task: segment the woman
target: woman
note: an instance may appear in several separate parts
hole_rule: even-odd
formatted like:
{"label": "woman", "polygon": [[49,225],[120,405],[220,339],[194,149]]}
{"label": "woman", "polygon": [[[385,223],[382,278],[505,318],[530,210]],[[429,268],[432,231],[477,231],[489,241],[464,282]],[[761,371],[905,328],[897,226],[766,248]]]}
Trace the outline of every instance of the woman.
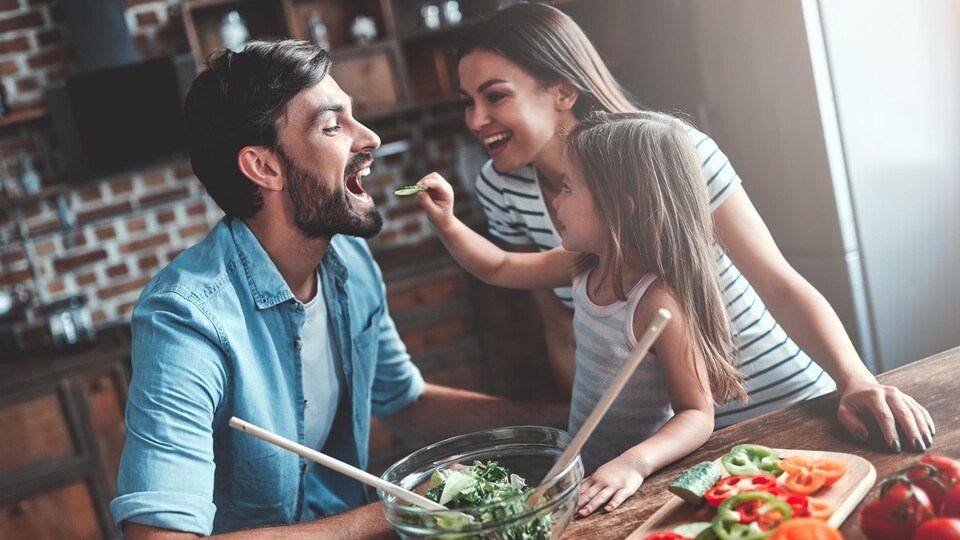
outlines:
{"label": "woman", "polygon": [[[880,385],[864,366],[828,301],[787,263],[742,187],[734,168],[713,140],[693,128],[688,132],[702,163],[714,224],[717,265],[728,311],[739,342],[740,366],[750,398],[746,403],[731,402],[716,410],[716,427],[726,426],[837,389],[841,396],[837,419],[861,442],[870,434],[862,416],[873,414],[886,444],[898,453],[906,443],[921,451],[931,444],[935,426],[927,411],[909,396],[892,387]],[[589,111],[626,112],[638,110],[606,68],[582,30],[568,16],[546,4],[519,4],[499,12],[467,31],[458,50],[458,68],[467,126],[485,145],[491,158],[477,176],[477,193],[489,222],[490,232],[515,251],[546,250],[560,245],[552,201],[559,194],[564,135]],[[534,293],[544,319],[551,362],[561,379],[575,385],[569,288]],[[897,430],[898,423],[909,442],[901,444]]]}

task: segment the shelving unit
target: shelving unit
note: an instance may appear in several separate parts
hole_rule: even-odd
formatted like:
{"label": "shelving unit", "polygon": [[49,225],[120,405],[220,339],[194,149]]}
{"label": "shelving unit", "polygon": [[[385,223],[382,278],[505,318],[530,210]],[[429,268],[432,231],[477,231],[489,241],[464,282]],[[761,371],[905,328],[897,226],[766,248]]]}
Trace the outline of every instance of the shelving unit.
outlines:
{"label": "shelving unit", "polygon": [[[353,98],[356,115],[364,119],[379,118],[412,110],[453,104],[457,101],[456,84],[456,68],[453,55],[458,32],[480,20],[482,16],[497,9],[497,0],[463,0],[459,2],[462,18],[459,23],[430,28],[423,27],[420,9],[425,4],[441,5],[441,1],[409,0],[194,0],[183,4],[184,24],[191,50],[199,65],[203,64],[210,54],[221,45],[219,29],[224,16],[236,10],[247,25],[251,39],[268,39],[282,37],[310,40],[309,21],[318,14],[326,26],[333,62],[332,74],[342,88]],[[379,36],[373,43],[360,44],[351,36],[350,27],[360,14],[373,18]]]}

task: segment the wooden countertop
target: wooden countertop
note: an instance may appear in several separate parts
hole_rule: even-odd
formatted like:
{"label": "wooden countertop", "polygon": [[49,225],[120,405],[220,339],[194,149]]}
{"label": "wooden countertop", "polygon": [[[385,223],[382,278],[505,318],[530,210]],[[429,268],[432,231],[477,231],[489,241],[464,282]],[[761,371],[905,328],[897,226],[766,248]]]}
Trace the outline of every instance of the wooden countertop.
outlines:
{"label": "wooden countertop", "polygon": [[[711,461],[721,456],[734,445],[747,442],[782,448],[835,451],[855,454],[869,460],[877,470],[878,484],[871,489],[864,501],[876,499],[880,482],[913,462],[921,453],[909,450],[896,454],[889,450],[880,438],[878,428],[870,423],[871,435],[865,446],[858,443],[836,419],[838,396],[832,393],[716,432],[698,451],[652,475],[637,492],[618,509],[608,514],[599,513],[574,521],[561,537],[565,540],[582,539],[596,540],[625,538],[673,496],[666,487],[686,469],[702,461]],[[936,423],[936,434],[932,446],[926,453],[960,457],[960,347],[959,347],[881,374],[877,378],[881,383],[896,386],[926,407]],[[856,540],[865,538],[858,526],[856,517],[865,502],[861,502],[840,529],[845,539]]]}

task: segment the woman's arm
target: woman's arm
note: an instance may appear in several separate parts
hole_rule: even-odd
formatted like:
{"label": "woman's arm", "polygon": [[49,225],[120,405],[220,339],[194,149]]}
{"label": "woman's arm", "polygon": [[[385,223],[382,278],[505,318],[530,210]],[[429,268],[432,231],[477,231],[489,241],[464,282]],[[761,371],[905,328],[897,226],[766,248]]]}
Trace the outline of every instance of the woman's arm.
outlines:
{"label": "woman's arm", "polygon": [[833,309],[822,295],[790,266],[776,245],[769,231],[743,189],[739,186],[713,213],[716,238],[732,261],[750,282],[777,321],[795,342],[837,382],[841,398],[837,418],[858,440],[865,441],[869,430],[860,415],[872,414],[879,424],[885,442],[897,452],[901,446],[897,430],[898,423],[914,446],[922,451],[929,444],[934,428],[933,421],[928,412],[911,397],[890,386],[880,385],[864,365]]}
{"label": "woman's arm", "polygon": [[537,289],[532,291],[532,295],[540,313],[544,324],[544,331],[548,357],[551,368],[560,390],[565,398],[569,401],[572,390],[575,371],[575,358],[576,342],[573,330],[573,311],[560,301],[552,289]]}
{"label": "woman's arm", "polygon": [[482,281],[497,286],[524,289],[535,289],[555,287],[570,284],[574,267],[578,254],[558,248],[543,253],[511,253],[503,250],[467,226],[453,215],[454,194],[451,186],[438,173],[431,173],[417,183],[431,188],[417,194],[420,203],[444,244],[460,265]]}
{"label": "woman's arm", "polygon": [[666,382],[669,398],[675,414],[652,436],[602,466],[582,483],[578,509],[580,516],[588,515],[603,505],[606,512],[614,510],[639,488],[645,478],[665,466],[693,452],[709,438],[714,426],[713,399],[702,354],[694,349],[682,308],[665,285],[656,282],[646,294],[638,306],[634,318],[635,335],[640,336],[658,309],[662,307],[668,309],[674,316],[655,343],[657,360]]}

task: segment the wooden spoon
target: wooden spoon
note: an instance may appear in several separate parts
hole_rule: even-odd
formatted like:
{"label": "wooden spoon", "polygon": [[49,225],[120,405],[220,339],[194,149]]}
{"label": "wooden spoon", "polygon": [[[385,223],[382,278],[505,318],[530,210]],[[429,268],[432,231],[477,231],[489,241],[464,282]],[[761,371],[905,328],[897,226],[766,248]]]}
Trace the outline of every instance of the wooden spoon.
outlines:
{"label": "wooden spoon", "polygon": [[334,470],[363,483],[383,491],[409,503],[430,510],[449,510],[445,507],[423,496],[403,488],[346,463],[278,435],[233,416],[228,423],[230,427],[244,432],[280,447],[293,452],[319,464]]}

